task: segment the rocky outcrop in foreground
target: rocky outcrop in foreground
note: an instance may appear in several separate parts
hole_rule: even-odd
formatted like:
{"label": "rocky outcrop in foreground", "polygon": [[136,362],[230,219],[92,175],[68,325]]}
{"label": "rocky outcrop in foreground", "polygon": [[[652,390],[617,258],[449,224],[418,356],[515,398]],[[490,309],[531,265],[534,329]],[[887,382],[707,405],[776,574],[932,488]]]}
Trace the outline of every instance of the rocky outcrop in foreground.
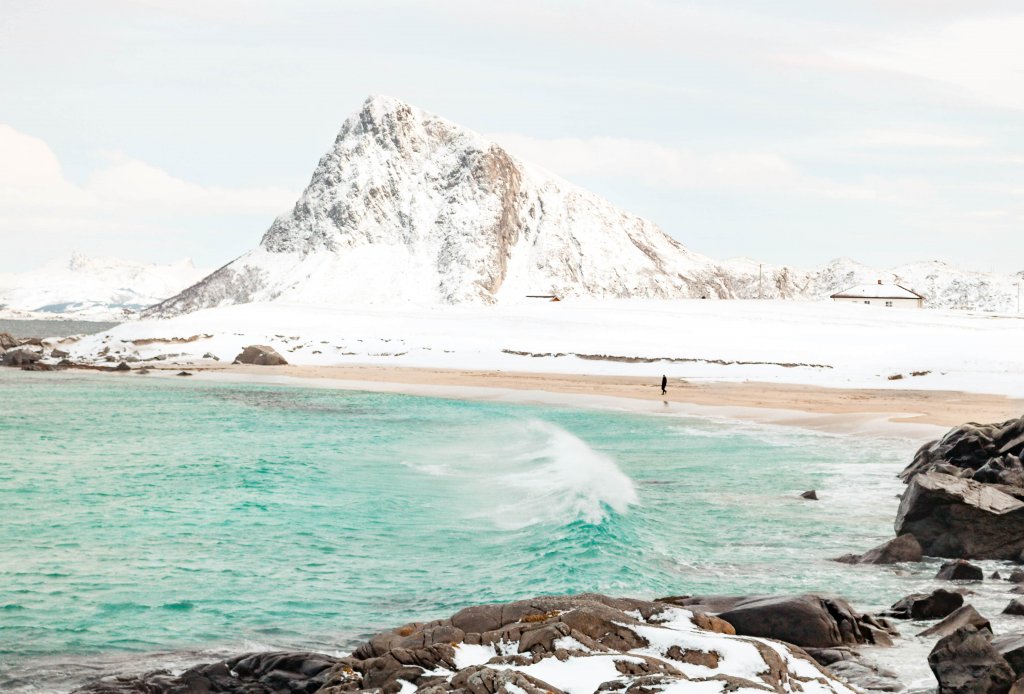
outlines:
{"label": "rocky outcrop in foreground", "polygon": [[194,694],[202,692],[245,694],[336,694],[353,691],[480,694],[559,694],[563,692],[599,691],[637,694],[662,690],[703,692],[744,689],[783,693],[795,691],[852,694],[852,690],[826,672],[799,648],[768,639],[737,635],[727,622],[670,604],[589,594],[576,596],[544,597],[507,604],[476,606],[462,610],[449,619],[410,624],[376,635],[345,658],[309,653],[261,653],[244,655],[214,664],[198,666],[176,676],[164,672],[98,681],[77,691],[92,694]]}
{"label": "rocky outcrop in foreground", "polygon": [[1020,461],[1024,451],[1024,417],[997,424],[965,424],[950,431],[941,439],[925,445],[918,451],[913,462],[900,475],[909,486],[902,498],[895,526],[897,535],[909,534],[917,539],[926,555],[955,558],[1002,559],[1019,559],[1024,548],[1024,464]]}

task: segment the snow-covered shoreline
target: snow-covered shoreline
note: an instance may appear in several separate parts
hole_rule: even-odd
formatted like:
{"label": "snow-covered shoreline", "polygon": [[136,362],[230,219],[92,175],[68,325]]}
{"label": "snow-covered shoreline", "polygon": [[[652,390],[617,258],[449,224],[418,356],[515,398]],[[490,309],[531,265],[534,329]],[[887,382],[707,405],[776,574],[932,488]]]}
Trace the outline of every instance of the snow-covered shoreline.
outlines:
{"label": "snow-covered shoreline", "polygon": [[75,360],[142,361],[157,359],[186,363],[209,355],[230,363],[246,344],[271,345],[293,365],[366,364],[428,368],[653,377],[666,374],[672,379],[767,382],[833,387],[961,391],[1016,396],[1024,391],[1024,353],[1015,347],[1024,341],[1024,319],[1018,316],[940,311],[901,310],[825,302],[658,300],[575,300],[558,302],[535,301],[491,306],[425,306],[411,305],[331,307],[280,303],[248,304],[203,310],[166,320],[148,319],[122,324],[105,333],[87,336],[67,348]]}

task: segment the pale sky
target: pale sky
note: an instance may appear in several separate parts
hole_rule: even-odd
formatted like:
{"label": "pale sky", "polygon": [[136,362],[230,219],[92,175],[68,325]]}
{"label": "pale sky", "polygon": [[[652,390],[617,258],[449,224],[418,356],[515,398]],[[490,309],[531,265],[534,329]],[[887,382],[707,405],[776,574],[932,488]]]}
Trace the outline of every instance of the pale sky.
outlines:
{"label": "pale sky", "polygon": [[0,271],[24,271],[70,251],[162,262],[191,257],[200,265],[218,266],[256,245],[274,217],[289,210],[342,123],[371,94],[389,94],[493,137],[512,152],[597,192],[621,207],[651,219],[693,250],[721,259],[738,256],[809,267],[843,255],[878,267],[939,258],[969,269],[1014,272],[1024,267],[1024,4],[993,0],[742,0],[595,2],[457,0],[314,2],[191,0],[0,1]]}

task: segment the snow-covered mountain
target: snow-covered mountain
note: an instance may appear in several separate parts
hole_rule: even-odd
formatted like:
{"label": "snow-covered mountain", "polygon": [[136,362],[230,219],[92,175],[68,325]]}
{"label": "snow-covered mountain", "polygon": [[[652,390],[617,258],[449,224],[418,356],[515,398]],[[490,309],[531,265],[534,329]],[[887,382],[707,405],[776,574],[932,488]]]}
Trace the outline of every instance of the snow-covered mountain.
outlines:
{"label": "snow-covered mountain", "polygon": [[94,258],[75,253],[68,258],[54,260],[37,269],[19,273],[0,273],[0,314],[12,317],[70,317],[99,320],[122,320],[147,307],[179,292],[208,274],[208,269],[196,268],[190,259],[167,265],[147,264],[111,258]]}
{"label": "snow-covered mountain", "polygon": [[550,173],[520,161],[479,134],[392,98],[370,97],[360,111],[347,120],[293,210],[274,221],[258,246],[184,291],[149,310],[146,315],[168,317],[208,307],[262,301],[283,301],[311,304],[428,304],[491,303],[535,295],[640,298],[753,298],[820,299],[857,284],[893,279],[926,295],[929,306],[1008,311],[1016,304],[1016,278],[965,272],[937,263],[918,263],[882,272],[842,258],[814,271],[784,266],[763,266],[746,259],[719,262],[690,251],[647,220],[615,208],[611,203]]}
{"label": "snow-covered mountain", "polygon": [[258,246],[190,289],[156,307],[153,313],[168,316],[205,307],[254,301],[283,300],[310,303],[389,303],[410,301],[430,304],[485,303],[532,294],[617,297],[677,297],[727,294],[712,260],[691,252],[647,220],[618,209],[600,197],[520,161],[475,132],[388,97],[370,97],[359,112],[345,122],[330,151],[320,160],[310,183],[292,211],[274,221]]}

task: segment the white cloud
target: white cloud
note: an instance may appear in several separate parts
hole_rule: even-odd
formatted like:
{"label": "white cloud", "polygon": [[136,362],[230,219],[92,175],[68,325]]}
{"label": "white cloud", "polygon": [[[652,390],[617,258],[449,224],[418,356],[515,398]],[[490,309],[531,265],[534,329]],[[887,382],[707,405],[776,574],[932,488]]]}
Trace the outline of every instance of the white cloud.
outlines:
{"label": "white cloud", "polygon": [[[278,188],[230,188],[201,185],[178,178],[151,164],[117,155],[108,164],[92,173],[82,185],[64,177],[58,157],[44,141],[0,124],[0,235],[12,238],[39,238],[43,235],[53,244],[103,246],[114,240],[130,239],[144,245],[148,236],[174,234],[179,230],[167,226],[167,219],[186,220],[184,227],[211,217],[253,215],[265,216],[268,220],[288,209],[297,197],[296,192]],[[252,229],[250,233],[254,243],[262,229]]]}
{"label": "white cloud", "polygon": [[583,175],[621,177],[639,179],[652,186],[686,189],[723,189],[853,199],[874,197],[869,190],[806,175],[785,157],[771,152],[743,151],[696,152],[687,149],[670,147],[651,141],[607,137],[539,139],[523,135],[506,133],[489,136],[513,153],[528,162],[535,163],[566,177]]}
{"label": "white cloud", "polygon": [[982,137],[929,128],[896,129],[879,128],[864,130],[854,134],[847,143],[859,147],[882,148],[930,149],[967,149],[983,147],[989,144],[989,140]]}
{"label": "white cloud", "polygon": [[1024,65],[1024,52],[1021,48],[1021,38],[1024,34],[1024,13],[1005,16],[989,16],[955,20],[940,27],[921,32],[890,36],[870,45],[836,52],[836,57],[850,64],[920,77],[952,86],[958,91],[997,106],[1024,110],[1024,91],[1020,88]]}

